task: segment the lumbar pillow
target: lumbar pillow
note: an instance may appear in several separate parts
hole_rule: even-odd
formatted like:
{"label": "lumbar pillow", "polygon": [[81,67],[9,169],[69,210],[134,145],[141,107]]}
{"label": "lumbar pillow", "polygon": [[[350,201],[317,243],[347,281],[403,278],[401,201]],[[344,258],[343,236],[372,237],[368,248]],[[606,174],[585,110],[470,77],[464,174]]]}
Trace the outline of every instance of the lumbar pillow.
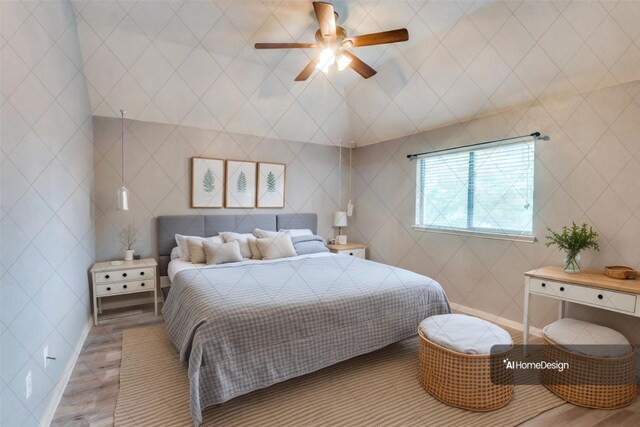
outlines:
{"label": "lumbar pillow", "polygon": [[253,233],[257,238],[268,238],[277,236],[277,235],[281,233],[274,231],[269,231],[256,228]]}
{"label": "lumbar pillow", "polygon": [[282,258],[292,257],[297,255],[292,243],[291,238],[288,234],[280,234],[276,236],[268,238],[258,238],[257,243],[259,250],[265,260]]}
{"label": "lumbar pillow", "polygon": [[190,237],[187,238],[188,247],[190,254],[190,261],[193,263],[206,263],[206,258],[203,246],[203,243],[206,242],[219,244],[223,243],[222,239],[218,236],[208,238]]}
{"label": "lumbar pillow", "polygon": [[239,245],[242,257],[248,259],[252,258],[252,253],[248,243],[247,239],[254,236],[250,233],[221,232],[220,234],[224,240],[225,243],[228,243],[232,241],[237,241]]}
{"label": "lumbar pillow", "polygon": [[175,239],[178,246],[180,252],[180,256],[181,260],[189,262],[191,259],[191,254],[189,248],[189,244],[187,239],[198,239],[201,241],[208,239],[213,242],[223,243],[223,240],[219,236],[215,236],[207,238],[196,236],[191,236],[176,234]]}
{"label": "lumbar pillow", "polygon": [[206,262],[208,265],[215,264],[219,264],[242,261],[243,259],[238,241],[232,241],[227,243],[211,243],[207,242],[203,243],[203,246],[206,257]]}
{"label": "lumbar pillow", "polygon": [[307,236],[313,236],[312,230],[308,229],[280,229],[279,232],[281,232],[288,233],[292,238],[294,237]]}

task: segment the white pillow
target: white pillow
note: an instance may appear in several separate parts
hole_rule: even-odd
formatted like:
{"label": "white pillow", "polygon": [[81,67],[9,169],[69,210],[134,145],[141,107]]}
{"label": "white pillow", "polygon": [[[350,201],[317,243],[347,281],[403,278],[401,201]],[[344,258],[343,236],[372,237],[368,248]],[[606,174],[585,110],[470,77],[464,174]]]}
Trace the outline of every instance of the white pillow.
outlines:
{"label": "white pillow", "polygon": [[177,246],[173,248],[170,255],[170,259],[172,260],[177,258],[181,258],[180,250]]}
{"label": "white pillow", "polygon": [[201,241],[208,240],[211,242],[216,242],[223,243],[222,237],[216,236],[205,238],[198,236],[191,236],[176,234],[175,239],[179,249],[180,255],[180,259],[184,261],[191,262],[191,256],[189,248],[187,238],[200,239]]}
{"label": "white pillow", "polygon": [[263,230],[262,229],[256,228],[253,233],[257,238],[269,238],[277,236],[280,232]]}
{"label": "white pillow", "polygon": [[297,254],[293,246],[291,238],[288,234],[283,233],[274,237],[257,239],[257,244],[264,260],[292,257],[297,256]]}
{"label": "white pillow", "polygon": [[309,236],[313,235],[312,231],[309,229],[280,229],[279,232],[283,232],[287,233],[292,237]]}
{"label": "white pillow", "polygon": [[247,239],[255,237],[250,233],[221,232],[220,234],[224,240],[225,244],[233,241],[237,241],[239,245],[241,254],[243,258],[251,259],[253,255]]}
{"label": "white pillow", "polygon": [[220,264],[234,262],[238,262],[243,260],[242,256],[240,252],[240,247],[238,241],[234,240],[227,243],[214,243],[204,242],[203,245],[204,251],[206,255],[206,262],[208,265],[215,264]]}

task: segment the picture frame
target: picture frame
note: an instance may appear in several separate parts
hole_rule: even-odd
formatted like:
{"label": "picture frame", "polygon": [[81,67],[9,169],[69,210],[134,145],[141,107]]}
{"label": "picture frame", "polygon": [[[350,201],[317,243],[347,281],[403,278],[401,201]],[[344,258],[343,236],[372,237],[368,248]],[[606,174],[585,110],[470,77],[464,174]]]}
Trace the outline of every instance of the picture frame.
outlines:
{"label": "picture frame", "polygon": [[286,164],[265,162],[258,162],[257,183],[256,208],[285,208],[286,175]]}
{"label": "picture frame", "polygon": [[222,159],[213,158],[191,157],[191,208],[221,208],[224,206],[225,182],[225,161]]}
{"label": "picture frame", "polygon": [[251,208],[255,207],[256,199],[256,162],[235,160],[226,160],[226,175],[225,198],[225,208]]}

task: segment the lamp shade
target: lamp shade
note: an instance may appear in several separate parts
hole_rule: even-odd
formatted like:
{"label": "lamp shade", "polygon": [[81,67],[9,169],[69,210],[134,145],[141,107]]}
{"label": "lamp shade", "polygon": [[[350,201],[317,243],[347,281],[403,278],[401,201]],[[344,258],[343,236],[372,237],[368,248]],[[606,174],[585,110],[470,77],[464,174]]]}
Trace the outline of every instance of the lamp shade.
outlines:
{"label": "lamp shade", "polygon": [[346,227],[347,225],[347,213],[343,211],[338,211],[340,212],[335,212],[334,217],[333,226],[336,227]]}
{"label": "lamp shade", "polygon": [[129,193],[127,187],[123,185],[123,186],[118,189],[117,194],[117,208],[118,210],[127,211],[129,210]]}

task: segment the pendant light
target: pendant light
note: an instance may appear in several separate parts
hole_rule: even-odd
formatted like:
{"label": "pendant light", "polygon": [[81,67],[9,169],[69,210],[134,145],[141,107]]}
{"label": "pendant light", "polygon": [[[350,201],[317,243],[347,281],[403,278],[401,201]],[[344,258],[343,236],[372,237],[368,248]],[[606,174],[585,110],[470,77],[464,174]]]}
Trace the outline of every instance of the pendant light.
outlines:
{"label": "pendant light", "polygon": [[121,114],[121,163],[122,169],[121,173],[122,177],[122,185],[117,191],[117,209],[123,211],[129,211],[129,191],[125,184],[124,169],[124,116],[126,112],[125,110],[120,110]]}

